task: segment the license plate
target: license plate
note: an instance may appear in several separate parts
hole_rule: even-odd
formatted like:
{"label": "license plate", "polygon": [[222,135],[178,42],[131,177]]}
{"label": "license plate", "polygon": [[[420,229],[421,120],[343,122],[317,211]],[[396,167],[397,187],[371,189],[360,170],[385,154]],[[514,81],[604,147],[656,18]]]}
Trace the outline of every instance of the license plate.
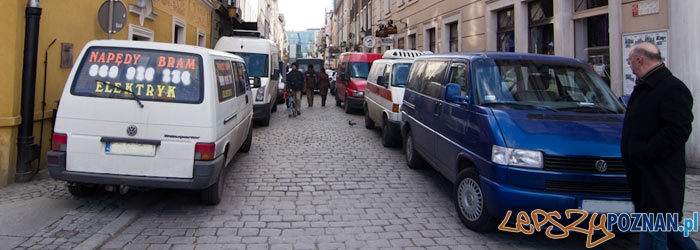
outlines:
{"label": "license plate", "polygon": [[105,149],[106,154],[124,155],[143,156],[154,156],[155,154],[156,146],[151,144],[128,143],[114,142],[106,142]]}
{"label": "license plate", "polygon": [[580,205],[580,209],[584,210],[590,213],[634,213],[634,208],[632,201],[623,201],[601,200],[582,200]]}

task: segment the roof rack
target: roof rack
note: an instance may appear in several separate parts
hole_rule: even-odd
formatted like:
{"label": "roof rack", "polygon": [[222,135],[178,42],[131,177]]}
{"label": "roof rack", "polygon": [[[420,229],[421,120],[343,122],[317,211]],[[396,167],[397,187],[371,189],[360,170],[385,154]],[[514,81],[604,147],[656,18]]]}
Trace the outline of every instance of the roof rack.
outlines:
{"label": "roof rack", "polygon": [[432,52],[430,51],[407,50],[401,49],[390,49],[392,50],[387,50],[383,55],[382,59],[387,59],[408,58],[412,58],[428,54],[432,54]]}

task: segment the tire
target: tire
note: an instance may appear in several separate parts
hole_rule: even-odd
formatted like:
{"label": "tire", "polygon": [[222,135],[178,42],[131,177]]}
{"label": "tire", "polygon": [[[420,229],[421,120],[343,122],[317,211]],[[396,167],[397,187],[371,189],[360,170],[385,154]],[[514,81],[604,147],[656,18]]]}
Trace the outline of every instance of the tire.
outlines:
{"label": "tire", "polygon": [[247,137],[246,138],[246,139],[239,149],[238,152],[242,152],[245,153],[249,152],[250,149],[252,145],[252,128],[249,128]]}
{"label": "tire", "polygon": [[348,114],[351,112],[351,109],[349,105],[348,98],[349,97],[345,96],[345,101],[343,102],[344,106],[343,105],[344,109],[344,111],[347,115]]}
{"label": "tire", "polygon": [[477,169],[473,168],[468,168],[461,171],[458,175],[457,182],[454,186],[454,192],[453,197],[456,211],[461,221],[469,228],[478,232],[486,232],[494,230],[497,225],[497,221],[488,212],[483,194],[483,189],[480,184],[479,175]]}
{"label": "tire", "polygon": [[375,126],[375,125],[374,121],[370,118],[369,113],[367,109],[367,105],[366,103],[362,106],[364,106],[364,114],[365,128],[369,129],[373,129]]}
{"label": "tire", "polygon": [[335,104],[338,108],[339,107],[341,106],[341,101],[336,93],[335,98]]}
{"label": "tire", "polygon": [[271,101],[270,104],[272,105],[271,112],[276,112],[277,110],[277,106],[276,104],[278,103]]}
{"label": "tire", "polygon": [[201,191],[200,196],[200,202],[205,205],[215,205],[219,204],[223,195],[225,171],[225,168],[222,167],[221,171],[219,173],[218,179],[215,183]]}
{"label": "tire", "polygon": [[415,149],[415,144],[412,135],[412,131],[408,131],[405,142],[405,146],[404,147],[407,166],[412,169],[420,169],[425,167],[425,161]]}
{"label": "tire", "polygon": [[388,121],[385,118],[381,128],[381,141],[383,146],[386,147],[396,147],[397,145],[396,141],[393,139],[391,134],[390,134]]}
{"label": "tire", "polygon": [[79,198],[81,197],[85,197],[94,195],[96,192],[96,187],[93,185],[87,186],[89,185],[77,183],[68,183],[68,190],[70,194],[74,196]]}

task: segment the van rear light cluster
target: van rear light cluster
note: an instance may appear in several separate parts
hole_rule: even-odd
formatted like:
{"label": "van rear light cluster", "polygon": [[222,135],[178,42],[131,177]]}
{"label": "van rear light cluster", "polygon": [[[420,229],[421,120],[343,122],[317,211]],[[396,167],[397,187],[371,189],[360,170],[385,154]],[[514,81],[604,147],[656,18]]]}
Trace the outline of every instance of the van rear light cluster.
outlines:
{"label": "van rear light cluster", "polygon": [[52,136],[52,145],[51,149],[54,151],[58,151],[65,152],[67,147],[67,134],[55,133]]}
{"label": "van rear light cluster", "polygon": [[400,104],[392,104],[392,112],[397,113],[400,111]]}
{"label": "van rear light cluster", "polygon": [[203,160],[205,161],[212,160],[216,157],[215,156],[216,147],[214,143],[197,143],[195,146],[195,151],[194,160]]}

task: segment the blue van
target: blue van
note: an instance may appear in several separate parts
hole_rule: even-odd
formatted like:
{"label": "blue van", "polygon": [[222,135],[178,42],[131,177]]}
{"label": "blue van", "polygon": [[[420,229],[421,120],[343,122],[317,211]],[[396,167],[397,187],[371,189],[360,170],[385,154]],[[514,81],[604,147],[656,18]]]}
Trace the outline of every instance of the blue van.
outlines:
{"label": "blue van", "polygon": [[454,203],[459,217],[468,228],[477,231],[489,231],[506,218],[508,210],[514,212],[509,221],[514,223],[517,212],[539,209],[549,212],[557,211],[561,213],[568,209],[581,209],[592,213],[633,212],[620,151],[620,144],[624,107],[600,77],[584,62],[576,59],[542,55],[492,52],[471,52],[427,55],[416,58],[410,73],[401,109],[402,123],[401,127],[407,164],[411,168],[422,168],[426,162],[454,184]]}

